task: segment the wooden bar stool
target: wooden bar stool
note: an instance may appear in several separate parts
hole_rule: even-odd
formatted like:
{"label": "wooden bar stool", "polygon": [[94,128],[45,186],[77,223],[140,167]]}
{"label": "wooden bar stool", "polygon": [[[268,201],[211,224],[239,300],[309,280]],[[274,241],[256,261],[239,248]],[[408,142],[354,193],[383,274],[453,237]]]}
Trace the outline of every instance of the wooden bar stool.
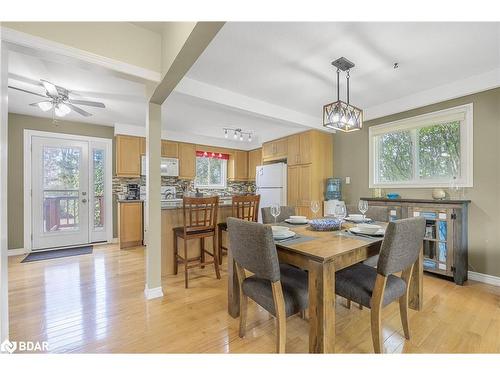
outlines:
{"label": "wooden bar stool", "polygon": [[[250,195],[246,196],[232,196],[232,216],[240,219],[250,221],[257,222],[258,218],[259,205],[260,201],[260,195]],[[218,256],[219,264],[222,265],[223,255],[223,251],[227,252],[227,247],[224,247],[222,243],[222,235],[223,231],[227,231],[227,223],[223,222],[218,224]]]}
{"label": "wooden bar stool", "polygon": [[[185,281],[185,288],[188,288],[188,270],[192,268],[199,267],[203,268],[205,265],[214,264],[217,279],[221,278],[219,270],[219,265],[216,247],[216,228],[219,199],[216,195],[216,197],[198,198],[194,198],[187,197],[183,198],[183,220],[184,226],[174,228],[174,274],[178,274],[178,263],[184,263]],[[187,242],[192,239],[200,239],[200,255],[196,257],[188,258],[188,247]],[[184,253],[182,258],[178,253],[178,237],[182,238],[184,243]],[[205,238],[212,237],[212,252],[207,251],[204,246]],[[205,261],[205,253],[213,257],[213,261]]]}

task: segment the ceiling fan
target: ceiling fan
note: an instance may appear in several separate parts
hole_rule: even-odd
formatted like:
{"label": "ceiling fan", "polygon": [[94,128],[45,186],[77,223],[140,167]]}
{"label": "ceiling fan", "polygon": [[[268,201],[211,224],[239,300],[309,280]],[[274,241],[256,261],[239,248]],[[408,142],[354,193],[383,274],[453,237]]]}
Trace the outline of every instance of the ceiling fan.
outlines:
{"label": "ceiling fan", "polygon": [[30,106],[38,106],[41,110],[45,112],[53,109],[56,116],[63,117],[70,113],[72,110],[81,115],[87,117],[92,116],[92,114],[76,106],[75,104],[100,108],[105,108],[104,103],[84,100],[77,100],[69,98],[70,91],[63,87],[54,85],[54,84],[40,78],[41,85],[45,88],[46,94],[44,95],[17,87],[11,86],[7,86],[10,88],[45,98],[45,100],[39,102],[31,103]]}

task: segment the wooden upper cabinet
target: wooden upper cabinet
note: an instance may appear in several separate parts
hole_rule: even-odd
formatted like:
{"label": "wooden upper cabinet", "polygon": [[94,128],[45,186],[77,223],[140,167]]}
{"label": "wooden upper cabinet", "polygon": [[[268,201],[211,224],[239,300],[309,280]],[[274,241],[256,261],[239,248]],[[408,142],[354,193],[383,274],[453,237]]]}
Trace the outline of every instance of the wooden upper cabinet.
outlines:
{"label": "wooden upper cabinet", "polygon": [[161,145],[161,155],[162,157],[173,158],[178,158],[179,156],[179,145],[177,142],[162,140]]}
{"label": "wooden upper cabinet", "polygon": [[260,147],[259,149],[253,150],[248,153],[248,180],[253,181],[257,180],[256,179],[256,167],[260,165],[262,165],[262,150]]}
{"label": "wooden upper cabinet", "polygon": [[312,162],[312,143],[313,131],[308,131],[302,133],[293,135],[288,137],[288,152],[287,161],[288,165],[294,165],[307,164]]}
{"label": "wooden upper cabinet", "polygon": [[288,137],[288,146],[287,144],[288,151],[287,160],[287,164],[291,166],[300,164],[300,136],[301,135],[297,134]]}
{"label": "wooden upper cabinet", "polygon": [[146,138],[144,137],[141,138],[140,149],[140,153],[141,155],[145,155],[146,153]]}
{"label": "wooden upper cabinet", "polygon": [[287,138],[285,138],[265,143],[263,145],[262,157],[263,161],[267,161],[278,160],[287,158],[288,141]]}
{"label": "wooden upper cabinet", "polygon": [[299,202],[299,178],[300,166],[292,166],[288,165],[287,182],[287,197],[288,205],[297,207]]}
{"label": "wooden upper cabinet", "polygon": [[178,146],[179,170],[179,178],[188,179],[194,179],[196,175],[196,145],[192,144],[184,143],[179,143]]}
{"label": "wooden upper cabinet", "polygon": [[230,159],[228,163],[228,178],[231,180],[240,181],[244,181],[248,179],[248,152],[246,151],[236,150],[230,155]]}
{"label": "wooden upper cabinet", "polygon": [[123,135],[118,135],[115,137],[116,147],[116,175],[126,177],[139,177],[141,172],[141,138],[139,137]]}

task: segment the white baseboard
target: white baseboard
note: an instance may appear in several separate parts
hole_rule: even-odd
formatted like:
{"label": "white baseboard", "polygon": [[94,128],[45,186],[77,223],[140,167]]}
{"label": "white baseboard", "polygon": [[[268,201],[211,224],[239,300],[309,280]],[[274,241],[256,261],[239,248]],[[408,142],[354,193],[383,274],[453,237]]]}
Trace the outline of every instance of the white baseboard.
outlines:
{"label": "white baseboard", "polygon": [[8,256],[14,256],[23,255],[28,253],[30,252],[23,248],[19,248],[15,249],[8,249],[8,253],[7,251]]}
{"label": "white baseboard", "polygon": [[118,243],[119,241],[119,239],[118,238],[114,238],[108,243]]}
{"label": "white baseboard", "polygon": [[498,286],[500,286],[500,277],[480,273],[471,271],[468,271],[468,278],[471,280],[481,282],[487,284]]}
{"label": "white baseboard", "polygon": [[150,300],[151,299],[159,298],[163,297],[163,292],[162,287],[150,288],[149,289],[147,285],[145,287],[144,293],[146,297],[146,299]]}

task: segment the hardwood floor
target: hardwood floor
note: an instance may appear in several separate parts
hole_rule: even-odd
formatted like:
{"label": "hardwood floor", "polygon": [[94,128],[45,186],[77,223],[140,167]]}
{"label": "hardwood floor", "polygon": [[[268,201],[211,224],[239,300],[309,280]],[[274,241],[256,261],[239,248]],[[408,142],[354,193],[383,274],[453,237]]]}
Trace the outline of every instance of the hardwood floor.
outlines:
{"label": "hardwood floor", "polygon": [[[163,279],[165,298],[148,301],[144,299],[144,253],[142,248],[119,250],[117,245],[95,246],[94,254],[21,264],[22,257],[10,257],[9,262],[9,294],[11,340],[48,340],[50,352],[147,353],[274,353],[276,348],[274,321],[269,314],[249,300],[246,338],[238,337],[238,320],[227,315],[227,265],[222,266],[222,280],[217,280],[212,267],[190,270],[190,289],[184,289],[183,273]],[[420,312],[410,311],[411,342],[404,339],[397,302],[383,310],[383,335],[385,351],[391,353],[500,353],[500,288],[470,281],[463,288],[451,282],[426,275],[424,279],[424,309]],[[342,353],[373,353],[369,309],[346,309],[343,298],[338,298],[336,351]],[[287,320],[287,353],[308,352],[308,322],[295,315]]]}

